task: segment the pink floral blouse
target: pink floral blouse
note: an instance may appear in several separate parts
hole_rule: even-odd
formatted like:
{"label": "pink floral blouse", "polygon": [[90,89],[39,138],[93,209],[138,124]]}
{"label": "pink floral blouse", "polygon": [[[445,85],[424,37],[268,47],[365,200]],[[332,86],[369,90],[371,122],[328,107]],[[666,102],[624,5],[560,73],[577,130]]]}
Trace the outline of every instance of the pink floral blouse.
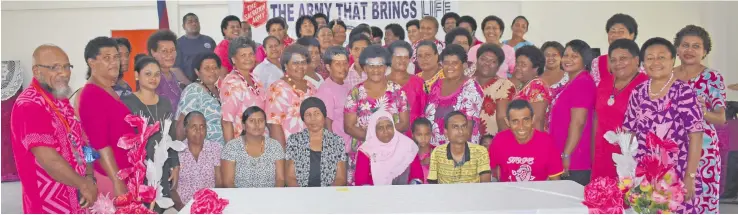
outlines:
{"label": "pink floral blouse", "polygon": [[243,128],[241,121],[241,117],[243,113],[248,107],[257,106],[263,109],[265,108],[266,94],[262,85],[259,80],[254,77],[253,74],[250,74],[254,86],[249,86],[246,80],[239,71],[234,69],[232,72],[227,75],[221,83],[220,96],[222,104],[222,112],[223,120],[233,123],[234,136],[238,136],[242,132]]}
{"label": "pink floral blouse", "polygon": [[267,116],[267,123],[281,126],[283,130],[285,139],[287,139],[291,134],[299,132],[306,128],[300,115],[300,106],[302,101],[315,95],[317,91],[311,83],[307,82],[307,90],[303,92],[303,91],[294,88],[285,81],[281,79],[271,84],[268,92],[267,109],[265,109]]}
{"label": "pink floral blouse", "polygon": [[[183,203],[189,202],[196,191],[203,188],[215,188],[215,167],[221,166],[220,165],[222,146],[218,143],[205,140],[202,150],[197,158],[195,158],[188,148],[178,153],[181,168],[177,190]],[[185,144],[187,147],[187,140],[185,140]]]}
{"label": "pink floral blouse", "polygon": [[481,86],[473,79],[467,79],[465,83],[458,88],[455,92],[445,96],[441,94],[443,81],[439,81],[434,84],[428,96],[428,104],[425,113],[426,118],[430,120],[432,124],[432,130],[431,145],[438,146],[448,143],[447,137],[445,136],[444,119],[447,114],[454,111],[460,111],[466,115],[467,119],[475,122],[472,130],[471,143],[478,144],[481,136],[479,128],[481,124],[480,116],[483,102],[483,92]]}
{"label": "pink floral blouse", "polygon": [[[349,93],[346,100],[345,113],[352,113],[357,114],[358,122],[358,126],[363,128],[367,127],[372,113],[376,112],[377,110],[382,109],[392,114],[395,122],[399,122],[399,113],[408,111],[408,100],[405,92],[403,91],[401,86],[388,80],[385,94],[381,97],[377,99],[372,98],[368,96],[367,90],[364,86],[364,82],[355,86]],[[356,152],[356,150],[361,143],[362,142],[352,137],[352,152]]]}

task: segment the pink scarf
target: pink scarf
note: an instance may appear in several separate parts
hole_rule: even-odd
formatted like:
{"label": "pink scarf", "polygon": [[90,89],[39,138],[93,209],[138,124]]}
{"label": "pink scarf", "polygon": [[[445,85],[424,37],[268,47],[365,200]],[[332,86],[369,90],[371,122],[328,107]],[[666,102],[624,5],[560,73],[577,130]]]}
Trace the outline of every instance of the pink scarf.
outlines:
{"label": "pink scarf", "polygon": [[366,141],[360,146],[359,150],[370,158],[372,179],[374,185],[391,185],[394,178],[405,172],[417,155],[418,149],[417,145],[409,138],[396,130],[393,137],[389,142],[385,143],[379,140],[376,135],[376,125],[380,119],[393,121],[392,115],[384,110],[379,110],[372,114],[367,130]]}

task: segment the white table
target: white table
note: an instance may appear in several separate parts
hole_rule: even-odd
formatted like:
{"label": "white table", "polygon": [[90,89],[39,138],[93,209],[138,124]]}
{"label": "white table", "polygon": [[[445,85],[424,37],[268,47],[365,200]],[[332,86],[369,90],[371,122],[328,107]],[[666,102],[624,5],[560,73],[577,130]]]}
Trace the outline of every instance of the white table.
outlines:
{"label": "white table", "polygon": [[[221,197],[231,201],[222,213],[229,214],[235,213],[258,214],[306,214],[362,213],[375,214],[398,213],[476,213],[572,214],[587,214],[588,210],[582,203],[584,187],[572,181],[546,181],[544,182],[485,183],[477,184],[427,185],[383,186],[300,188],[245,188],[213,189]],[[179,213],[188,214],[191,207],[192,200]]]}

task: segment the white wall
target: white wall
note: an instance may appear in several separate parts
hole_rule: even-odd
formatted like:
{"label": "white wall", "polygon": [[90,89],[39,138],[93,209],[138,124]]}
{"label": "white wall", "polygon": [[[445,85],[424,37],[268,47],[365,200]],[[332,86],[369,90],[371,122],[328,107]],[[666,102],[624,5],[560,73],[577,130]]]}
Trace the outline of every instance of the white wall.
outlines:
{"label": "white wall", "polygon": [[[483,18],[492,14],[499,16],[506,22],[506,29],[502,39],[508,39],[512,33],[509,27],[513,18],[520,14],[524,15],[530,20],[530,28],[527,39],[539,45],[548,40],[554,40],[564,43],[574,38],[585,40],[593,47],[597,47],[604,51],[607,47],[606,34],[604,28],[606,20],[614,13],[627,13],[637,19],[639,26],[638,43],[642,42],[651,37],[657,36],[672,39],[677,31],[688,24],[700,25],[710,31],[713,41],[713,50],[704,63],[721,71],[728,83],[738,83],[738,74],[732,70],[732,60],[738,59],[738,42],[729,35],[738,35],[738,24],[729,22],[729,20],[738,20],[738,15],[730,13],[738,9],[738,2],[672,2],[658,1],[636,2],[600,2],[506,1],[460,1],[458,14],[475,16],[480,26]],[[27,1],[17,2],[2,1],[2,60],[21,60],[26,71],[25,86],[30,80],[31,53],[36,46],[46,43],[51,43],[61,46],[70,56],[71,63],[76,66],[73,72],[72,87],[76,88],[83,84],[86,65],[83,59],[83,50],[86,42],[97,36],[110,34],[110,29],[158,29],[156,2],[152,0],[124,2],[120,1],[84,1],[72,2],[64,1],[42,2]],[[184,33],[181,27],[181,16],[189,12],[196,13],[200,18],[202,33],[209,35],[217,41],[222,39],[219,29],[220,20],[229,13],[227,1],[188,1],[168,0],[167,4],[171,28],[179,35]],[[738,93],[729,92],[729,99],[738,100]],[[476,36],[482,39],[480,27]]]}

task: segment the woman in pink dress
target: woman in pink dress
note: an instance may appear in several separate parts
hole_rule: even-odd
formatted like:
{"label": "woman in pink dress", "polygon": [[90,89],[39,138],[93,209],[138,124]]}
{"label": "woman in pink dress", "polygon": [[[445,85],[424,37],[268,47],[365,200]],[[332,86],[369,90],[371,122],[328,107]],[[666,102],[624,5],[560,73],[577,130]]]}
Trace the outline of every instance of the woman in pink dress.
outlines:
{"label": "woman in pink dress", "polygon": [[566,46],[562,66],[571,79],[556,101],[552,104],[549,131],[557,147],[561,152],[561,156],[564,172],[561,179],[572,180],[585,186],[589,183],[591,175],[591,161],[592,121],[594,109],[596,87],[588,70],[593,57],[589,45],[581,40],[571,40]]}
{"label": "woman in pink dress", "polygon": [[618,132],[622,126],[625,116],[625,112],[628,105],[628,100],[633,92],[634,88],[648,79],[647,75],[638,72],[639,65],[641,61],[639,57],[639,47],[634,41],[626,39],[618,39],[610,44],[608,51],[610,70],[613,75],[604,76],[597,88],[597,97],[595,103],[595,115],[593,120],[594,142],[594,159],[592,162],[592,170],[591,179],[595,179],[599,177],[609,177],[616,178],[618,177],[612,157],[613,153],[620,153],[620,147],[610,143],[604,138],[604,134],[610,131]]}
{"label": "woman in pink dress", "polygon": [[[664,165],[672,165],[678,180],[683,182],[686,190],[683,203],[672,213],[683,214],[691,214],[697,211],[695,198],[699,195],[697,188],[702,186],[702,181],[698,169],[703,141],[704,118],[694,90],[686,83],[676,78],[672,70],[675,60],[676,50],[669,40],[657,37],[649,39],[642,45],[640,56],[644,56],[643,62],[649,78],[646,82],[637,86],[629,99],[624,123],[624,131],[633,133],[638,141],[638,151],[635,157],[637,161],[646,156],[652,156],[661,157],[657,160]],[[655,148],[649,143],[651,138],[659,139],[663,141],[673,141],[676,148],[675,152],[667,152],[667,157],[659,156],[659,150]]]}
{"label": "woman in pink dress", "polygon": [[423,172],[417,155],[418,147],[411,139],[396,130],[392,114],[383,110],[379,110],[372,114],[367,130],[367,135],[365,143],[360,147],[357,156],[355,176],[355,186],[374,185],[402,185],[422,183],[423,178]]}
{"label": "woman in pink dress", "polygon": [[300,116],[300,106],[303,100],[316,94],[316,88],[304,78],[311,60],[307,47],[299,45],[293,45],[288,47],[284,51],[280,61],[285,69],[285,76],[270,85],[267,96],[267,107],[266,112],[269,131],[269,136],[277,141],[285,148],[287,139],[291,134],[299,132],[305,129],[305,125]]}
{"label": "woman in pink dress", "polygon": [[473,79],[469,78],[463,74],[467,59],[466,53],[461,46],[454,44],[449,44],[440,55],[443,60],[444,73],[446,74],[446,78],[437,81],[432,87],[428,98],[429,102],[424,115],[433,123],[431,143],[434,146],[439,146],[447,143],[448,141],[445,135],[444,117],[449,113],[455,111],[459,111],[466,115],[469,122],[473,121],[473,124],[470,143],[478,144],[481,136],[479,127],[481,123],[480,115],[482,104],[483,93],[480,85]]}
{"label": "woman in pink dress", "polygon": [[118,141],[123,135],[134,133],[134,129],[124,120],[127,115],[132,114],[112,88],[117,79],[120,68],[120,56],[117,49],[117,43],[112,39],[105,37],[99,37],[89,41],[85,49],[85,57],[91,71],[91,77],[80,93],[78,110],[83,129],[89,140],[92,147],[101,154],[99,162],[95,162],[95,173],[98,183],[98,189],[102,194],[112,193],[111,198],[127,193],[125,182],[115,177],[107,177],[111,175],[116,176],[119,170],[132,167],[128,160],[127,151],[117,146]]}
{"label": "woman in pink dress", "polygon": [[697,95],[698,103],[704,114],[704,134],[702,142],[702,154],[698,173],[702,179],[702,193],[695,201],[696,213],[705,214],[719,213],[719,195],[721,167],[720,145],[715,125],[721,125],[726,123],[725,111],[726,103],[725,86],[723,76],[717,71],[703,65],[702,61],[712,49],[710,35],[704,28],[693,25],[689,25],[677,32],[674,44],[678,46],[677,51],[681,65],[674,68],[674,73],[677,78],[691,86]]}
{"label": "woman in pink dress", "polygon": [[243,113],[248,107],[257,106],[261,108],[265,108],[266,93],[261,83],[251,72],[256,65],[254,56],[255,46],[254,42],[245,37],[237,37],[230,45],[229,49],[229,54],[233,63],[234,70],[229,73],[221,83],[221,88],[219,91],[220,100],[222,103],[222,117],[223,136],[226,143],[242,134],[243,126],[241,117]]}
{"label": "woman in pink dress", "polygon": [[[415,75],[408,74],[407,70],[412,54],[412,48],[409,43],[399,40],[391,44],[390,43],[388,50],[391,56],[391,73],[386,77],[391,81],[401,86],[402,91],[405,92],[409,109],[409,122],[413,122],[418,118],[422,116],[425,110],[427,103],[427,95],[424,90],[424,83],[423,79]],[[412,129],[407,129],[405,135],[412,137]]]}

